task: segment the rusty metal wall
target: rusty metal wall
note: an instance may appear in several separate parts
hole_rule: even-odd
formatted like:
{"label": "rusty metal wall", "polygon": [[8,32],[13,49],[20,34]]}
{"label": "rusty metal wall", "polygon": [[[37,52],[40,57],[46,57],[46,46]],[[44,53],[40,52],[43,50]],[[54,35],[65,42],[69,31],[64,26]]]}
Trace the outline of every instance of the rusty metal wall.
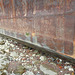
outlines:
{"label": "rusty metal wall", "polygon": [[74,45],[75,41],[75,0],[0,0],[0,33],[2,33],[16,38],[21,39],[30,43],[32,43],[45,48],[55,50],[57,52],[64,53],[62,54],[70,55],[74,57],[75,55],[75,48],[74,50],[75,44]]}

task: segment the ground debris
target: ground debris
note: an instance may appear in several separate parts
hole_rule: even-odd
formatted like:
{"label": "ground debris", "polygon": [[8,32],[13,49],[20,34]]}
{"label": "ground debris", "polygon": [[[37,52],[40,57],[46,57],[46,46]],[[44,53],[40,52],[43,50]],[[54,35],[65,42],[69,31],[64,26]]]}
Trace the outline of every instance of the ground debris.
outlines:
{"label": "ground debris", "polygon": [[53,57],[48,54],[44,53],[41,51],[40,51],[27,47],[26,46],[19,43],[15,41],[10,40],[12,39],[6,39],[5,37],[5,39],[1,37],[0,40],[0,75],[74,75],[75,66],[68,62],[63,62],[65,61],[61,59],[56,57]]}

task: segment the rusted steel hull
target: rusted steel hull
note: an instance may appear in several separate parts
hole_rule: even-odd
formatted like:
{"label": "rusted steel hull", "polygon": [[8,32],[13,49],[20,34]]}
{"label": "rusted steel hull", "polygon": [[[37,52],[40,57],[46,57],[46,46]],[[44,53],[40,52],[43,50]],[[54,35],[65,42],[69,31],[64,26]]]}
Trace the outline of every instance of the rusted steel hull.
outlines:
{"label": "rusted steel hull", "polygon": [[3,34],[11,36],[15,38],[20,39],[29,43],[34,44],[41,47],[55,51],[58,53],[75,58],[75,7],[74,3],[75,5],[75,0],[65,0],[67,1],[63,0],[1,0],[0,5],[1,9],[0,10],[0,33]]}

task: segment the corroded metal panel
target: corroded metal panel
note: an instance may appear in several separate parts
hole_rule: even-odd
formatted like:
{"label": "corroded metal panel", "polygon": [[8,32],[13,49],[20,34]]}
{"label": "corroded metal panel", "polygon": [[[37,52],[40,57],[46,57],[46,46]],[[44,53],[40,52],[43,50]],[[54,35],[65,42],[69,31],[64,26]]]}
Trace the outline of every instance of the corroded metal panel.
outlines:
{"label": "corroded metal panel", "polygon": [[42,47],[54,50],[54,51],[69,55],[75,55],[75,49],[74,51],[75,43],[74,45],[75,33],[75,7],[74,3],[75,5],[75,0],[0,0],[0,23],[1,33],[11,36],[16,38],[21,39],[28,42],[38,45]]}

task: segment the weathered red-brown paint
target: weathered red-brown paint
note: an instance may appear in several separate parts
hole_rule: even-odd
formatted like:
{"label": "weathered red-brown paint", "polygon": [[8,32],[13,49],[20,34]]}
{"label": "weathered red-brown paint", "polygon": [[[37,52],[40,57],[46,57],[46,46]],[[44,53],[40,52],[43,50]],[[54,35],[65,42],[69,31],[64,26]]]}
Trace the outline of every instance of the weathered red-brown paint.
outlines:
{"label": "weathered red-brown paint", "polygon": [[[5,29],[7,33],[8,32],[11,31],[10,33],[15,33],[16,37],[19,38],[23,39],[24,41],[27,37],[28,40],[29,38],[31,42],[35,42],[40,44],[43,48],[43,46],[48,47],[51,49],[52,49],[58,52],[61,52],[68,55],[74,55],[75,51],[74,49],[75,45],[74,42],[75,44],[75,28],[74,30],[75,24],[74,22],[75,14],[72,13],[75,13],[75,5],[74,7],[75,0],[10,0],[10,3],[9,0],[4,0],[1,3],[2,13],[5,13],[4,15],[0,15],[0,28]],[[3,6],[2,4],[4,1],[8,2]],[[26,33],[29,33],[29,36],[26,36]],[[7,11],[8,9],[9,13],[6,13]],[[10,10],[11,10],[13,11],[11,12]],[[32,35],[35,34],[34,36]],[[11,7],[10,5],[11,3]],[[10,9],[8,8],[12,8]],[[7,34],[9,35],[9,33]],[[4,7],[5,6],[7,7]]]}

